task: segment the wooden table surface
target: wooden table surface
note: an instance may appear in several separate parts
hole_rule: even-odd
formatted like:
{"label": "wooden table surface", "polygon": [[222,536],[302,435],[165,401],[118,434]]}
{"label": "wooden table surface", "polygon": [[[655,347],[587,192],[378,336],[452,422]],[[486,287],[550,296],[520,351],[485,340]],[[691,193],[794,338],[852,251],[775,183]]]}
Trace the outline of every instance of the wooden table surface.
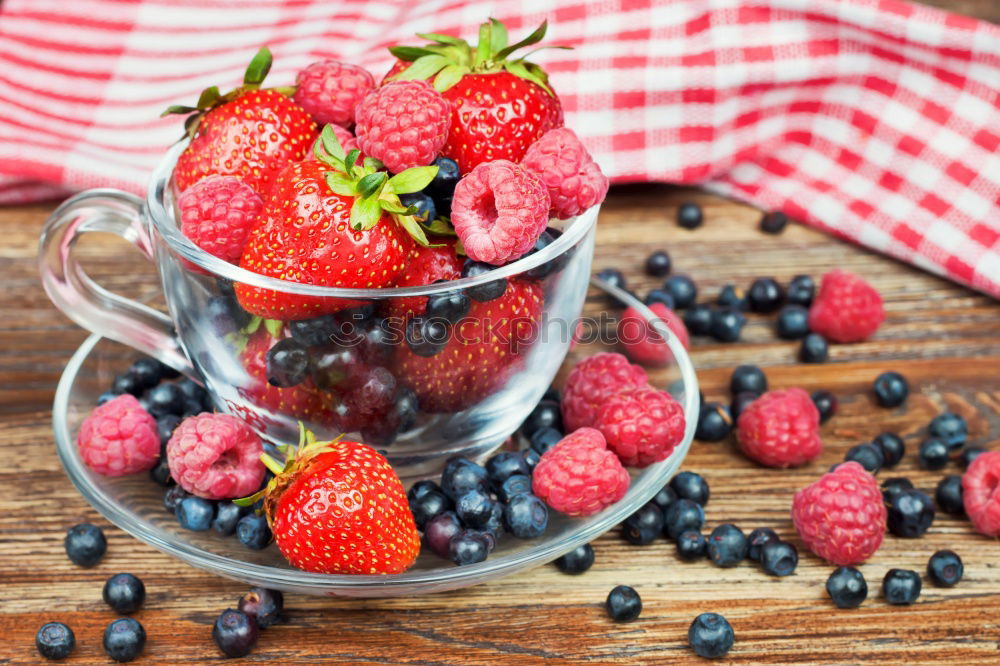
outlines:
{"label": "wooden table surface", "polygon": [[[594,542],[598,562],[585,576],[566,576],[549,566],[461,591],[406,599],[348,600],[288,596],[286,623],[267,630],[249,661],[457,664],[617,662],[684,663],[696,660],[686,645],[687,626],[698,613],[716,610],[734,626],[737,641],[728,658],[734,663],[782,662],[993,663],[1000,661],[1000,543],[973,533],[967,521],[939,514],[925,538],[907,541],[888,535],[880,551],[861,568],[869,581],[870,597],[859,610],[836,610],[826,597],[823,585],[832,567],[803,550],[788,517],[792,494],[842,457],[849,447],[888,429],[905,436],[909,453],[897,469],[879,476],[908,475],[917,487],[931,492],[943,473],[959,473],[954,463],[943,472],[918,471],[914,454],[927,421],[946,407],[969,418],[971,444],[1000,447],[1000,306],[989,298],[794,224],[777,237],[757,231],[758,210],[691,190],[648,186],[613,190],[600,217],[595,268],[619,266],[640,292],[656,282],[640,273],[643,258],[654,248],[669,249],[677,270],[694,276],[703,294],[712,298],[726,281],[745,286],[756,276],[771,275],[784,283],[796,273],[820,274],[836,265],[865,275],[885,296],[888,320],[871,342],[833,348],[829,364],[808,366],[795,363],[795,344],[775,338],[772,319],[753,316],[739,344],[724,345],[697,338],[692,354],[707,399],[725,400],[730,369],[744,361],[764,365],[773,386],[832,390],[841,402],[839,414],[822,428],[826,448],[819,461],[796,471],[763,470],[741,457],[731,443],[695,443],[683,467],[703,474],[711,485],[707,529],[731,521],[747,530],[766,525],[800,546],[801,560],[795,576],[774,580],[747,562],[731,570],[681,562],[665,540],[645,547],[628,546],[614,530]],[[70,663],[107,662],[99,643],[110,615],[100,598],[103,581],[114,572],[131,571],[145,580],[148,601],[137,616],[150,635],[142,663],[205,662],[222,658],[210,638],[211,625],[219,611],[234,604],[246,587],[190,568],[112,527],[83,501],[63,474],[54,452],[50,422],[53,391],[64,365],[86,334],[53,309],[39,285],[34,262],[38,232],[53,204],[0,209],[0,274],[5,280],[0,305],[0,558],[0,664],[38,663],[33,634],[44,621],[64,621],[75,630],[78,646]],[[893,566],[924,571],[928,557],[939,548],[954,548],[965,561],[965,579],[952,590],[926,584],[917,605],[888,607],[877,592],[884,572]],[[93,274],[111,288],[144,298],[157,293],[151,270],[119,241],[89,238],[82,245]],[[67,528],[84,520],[104,526],[109,542],[108,555],[93,569],[79,569],[66,559],[61,542]],[[904,409],[876,408],[869,390],[874,376],[890,368],[908,376],[914,393]],[[601,607],[608,592],[616,584],[634,585],[644,600],[643,616],[631,624],[612,624]],[[681,230],[673,222],[676,206],[685,199],[703,204],[707,223],[696,231]],[[998,6],[991,0],[943,3],[996,21]],[[595,297],[587,305],[591,313],[603,306]]]}

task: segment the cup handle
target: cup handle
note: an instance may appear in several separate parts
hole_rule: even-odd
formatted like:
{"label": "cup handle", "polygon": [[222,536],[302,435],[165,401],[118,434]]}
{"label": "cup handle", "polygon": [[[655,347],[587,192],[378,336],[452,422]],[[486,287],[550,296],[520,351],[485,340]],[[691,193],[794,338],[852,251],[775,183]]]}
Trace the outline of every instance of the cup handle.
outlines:
{"label": "cup handle", "polygon": [[73,251],[77,239],[87,232],[110,232],[132,243],[150,262],[155,262],[152,243],[143,223],[143,200],[133,195],[113,189],[92,189],[73,196],[58,207],[45,223],[40,240],[38,261],[43,286],[50,299],[63,313],[83,328],[132,347],[191,377],[198,376],[191,363],[184,353],[170,318],[161,312],[135,301],[110,292],[93,281],[81,267]]}

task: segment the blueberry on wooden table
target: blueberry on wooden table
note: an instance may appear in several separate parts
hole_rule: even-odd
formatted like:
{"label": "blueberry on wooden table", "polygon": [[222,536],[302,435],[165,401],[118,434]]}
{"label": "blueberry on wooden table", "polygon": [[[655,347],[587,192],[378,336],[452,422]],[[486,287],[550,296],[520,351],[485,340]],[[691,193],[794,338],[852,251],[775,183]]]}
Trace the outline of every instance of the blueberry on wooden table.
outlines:
{"label": "blueberry on wooden table", "polygon": [[102,597],[107,605],[120,614],[129,614],[134,612],[142,606],[145,598],[145,586],[139,578],[130,573],[119,573],[108,578],[103,588]]}
{"label": "blueberry on wooden table", "polygon": [[127,617],[112,621],[105,630],[103,638],[103,647],[110,658],[119,662],[130,662],[137,658],[143,651],[146,641],[146,633],[143,626],[133,618]]}
{"label": "blueberry on wooden table", "polygon": [[634,620],[640,615],[642,608],[642,602],[640,596],[634,588],[624,585],[619,585],[612,589],[607,598],[605,604],[606,611],[611,619],[617,622],[628,622]]}
{"label": "blueberry on wooden table", "polygon": [[75,647],[75,636],[71,628],[61,622],[49,622],[40,627],[36,634],[35,643],[37,651],[45,658],[51,660],[59,660],[67,658]]}
{"label": "blueberry on wooden table", "polygon": [[218,647],[226,656],[235,658],[248,655],[256,645],[259,634],[259,630],[254,618],[241,610],[227,609],[220,614],[213,625],[212,634],[213,639]]}
{"label": "blueberry on wooden table", "polygon": [[582,574],[591,568],[595,560],[595,553],[593,547],[589,544],[583,544],[556,559],[554,563],[559,570],[564,573],[574,575]]}
{"label": "blueberry on wooden table", "polygon": [[856,608],[867,598],[868,590],[867,583],[862,573],[854,567],[840,566],[830,575],[826,583],[826,591],[836,606],[843,609]]}
{"label": "blueberry on wooden table", "polygon": [[714,613],[702,613],[694,619],[689,628],[688,635],[689,645],[698,656],[705,658],[719,658],[725,656],[733,646],[735,638],[734,632],[729,622],[721,615]]}
{"label": "blueberry on wooden table", "polygon": [[69,529],[64,540],[65,551],[70,560],[79,566],[90,567],[96,564],[103,556],[108,548],[105,536],[100,528],[90,523],[81,523]]}
{"label": "blueberry on wooden table", "polygon": [[884,599],[891,605],[909,605],[914,603],[920,595],[922,584],[921,578],[916,571],[893,568],[886,573],[883,579],[882,590]]}

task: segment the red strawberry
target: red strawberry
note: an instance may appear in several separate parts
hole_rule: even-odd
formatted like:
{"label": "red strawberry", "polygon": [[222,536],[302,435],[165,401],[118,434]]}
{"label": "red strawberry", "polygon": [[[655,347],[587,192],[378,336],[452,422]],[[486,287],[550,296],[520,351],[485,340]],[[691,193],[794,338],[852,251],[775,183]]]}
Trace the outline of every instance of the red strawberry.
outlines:
{"label": "red strawberry", "polygon": [[396,375],[399,380],[413,389],[423,410],[431,412],[452,412],[464,409],[500,389],[523,360],[534,338],[542,312],[543,290],[533,282],[511,279],[503,295],[488,302],[473,301],[468,315],[453,326],[448,342],[441,351],[430,357],[418,356],[404,342],[398,346],[396,357]]}
{"label": "red strawberry", "polygon": [[237,502],[248,506],[263,497],[265,512],[279,550],[293,566],[310,572],[342,574],[391,574],[405,572],[419,555],[420,538],[400,480],[384,456],[366,445],[350,441],[316,442],[311,433],[303,432],[303,440],[297,449],[290,449],[285,467],[265,454],[261,458],[276,475],[262,492]]}
{"label": "red strawberry", "polygon": [[316,138],[317,126],[308,113],[280,90],[259,88],[271,66],[271,53],[264,46],[247,67],[243,85],[222,96],[214,86],[203,91],[196,107],[172,106],[164,113],[191,114],[185,124],[191,142],[177,160],[173,181],[180,192],[207,176],[214,175],[235,175],[264,198],[279,171],[289,163],[302,159]]}
{"label": "red strawberry", "polygon": [[433,79],[433,84],[452,105],[451,129],[441,154],[456,161],[462,173],[466,173],[482,162],[503,159],[518,163],[531,145],[549,130],[563,125],[563,114],[560,101],[548,84],[547,75],[539,66],[521,59],[506,60],[516,50],[543,40],[548,25],[544,22],[535,32],[516,44],[508,46],[506,29],[500,21],[492,20],[480,26],[480,46],[474,50],[466,41],[444,35],[420,35],[433,41],[422,47],[397,46],[389,50],[401,61],[394,66],[383,80]]}
{"label": "red strawberry", "polygon": [[266,356],[268,351],[278,339],[262,327],[249,336],[245,347],[239,356],[241,364],[250,379],[250,384],[237,389],[241,396],[264,409],[313,423],[327,423],[330,419],[321,394],[310,378],[291,388],[281,388],[271,385],[267,380],[267,365]]}
{"label": "red strawberry", "polygon": [[[417,245],[413,251],[396,283],[396,287],[429,285],[439,280],[454,280],[461,277],[462,261],[455,251],[455,240],[434,239],[438,247],[428,247]],[[426,307],[426,297],[402,297],[389,300],[386,314],[403,320],[411,316],[424,314]]]}

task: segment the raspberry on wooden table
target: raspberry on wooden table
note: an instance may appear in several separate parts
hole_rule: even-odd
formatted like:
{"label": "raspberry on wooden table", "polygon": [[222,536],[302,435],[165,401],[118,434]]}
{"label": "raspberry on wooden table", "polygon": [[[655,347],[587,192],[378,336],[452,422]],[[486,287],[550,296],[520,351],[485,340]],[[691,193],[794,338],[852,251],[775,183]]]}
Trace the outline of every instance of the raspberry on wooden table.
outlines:
{"label": "raspberry on wooden table", "polygon": [[177,200],[182,233],[198,247],[215,256],[230,262],[238,262],[242,253],[250,231],[263,205],[261,197],[238,177],[226,175],[217,175],[204,178],[180,194]]}
{"label": "raspberry on wooden table", "polygon": [[310,64],[296,75],[297,89],[292,99],[310,114],[319,125],[333,124],[346,128],[355,123],[355,106],[375,87],[374,78],[368,71],[359,66],[332,60],[324,60]]}
{"label": "raspberry on wooden table", "polygon": [[615,454],[609,450],[602,434],[593,428],[581,428],[566,437],[542,456],[533,473],[532,492],[552,508],[569,516],[583,516],[595,514],[623,498],[629,487],[630,477]]}
{"label": "raspberry on wooden table", "polygon": [[266,469],[260,459],[263,448],[259,436],[242,420],[232,415],[220,413],[203,413],[180,422],[167,444],[167,454],[171,475],[183,489],[195,495],[207,499],[226,499],[249,495],[259,488]]}
{"label": "raspberry on wooden table", "polygon": [[154,466],[160,454],[160,444],[155,420],[131,394],[123,394],[95,408],[82,422],[78,435],[79,453],[85,464],[94,471],[105,476],[121,476],[146,471]]}
{"label": "raspberry on wooden table", "polygon": [[617,353],[604,352],[592,356],[578,363],[570,373],[567,379],[561,404],[564,427],[568,433],[585,426],[591,426],[595,423],[601,404],[614,393],[626,388],[646,385],[648,380],[645,370],[628,362],[625,356]]}
{"label": "raspberry on wooden table", "polygon": [[1000,451],[981,453],[969,465],[962,479],[962,493],[965,510],[977,532],[987,536],[1000,536]]}
{"label": "raspberry on wooden table", "polygon": [[409,80],[391,82],[368,93],[356,107],[356,132],[359,149],[367,155],[382,161],[391,173],[399,173],[409,168],[430,164],[439,153],[447,138],[451,120],[450,104],[426,81]]}
{"label": "raspberry on wooden table", "polygon": [[574,131],[564,126],[548,131],[529,147],[521,161],[522,166],[537,175],[547,188],[550,196],[552,216],[561,219],[569,219],[602,202],[609,188],[609,181],[587,151]]}
{"label": "raspberry on wooden table", "polygon": [[809,311],[809,329],[834,342],[847,343],[864,341],[873,335],[885,319],[882,297],[875,288],[858,275],[838,269],[834,269],[824,275],[818,292]]}
{"label": "raspberry on wooden table", "polygon": [[798,466],[813,460],[821,453],[823,445],[819,435],[819,412],[808,394],[798,387],[786,390],[769,391],[743,408],[738,420],[738,441],[741,449],[747,457],[765,466],[781,468]]}
{"label": "raspberry on wooden table", "polygon": [[605,437],[608,447],[617,454],[624,465],[642,467],[665,459],[684,438],[685,422],[683,408],[669,393],[645,386],[624,389],[609,398],[599,410],[595,426]]}

